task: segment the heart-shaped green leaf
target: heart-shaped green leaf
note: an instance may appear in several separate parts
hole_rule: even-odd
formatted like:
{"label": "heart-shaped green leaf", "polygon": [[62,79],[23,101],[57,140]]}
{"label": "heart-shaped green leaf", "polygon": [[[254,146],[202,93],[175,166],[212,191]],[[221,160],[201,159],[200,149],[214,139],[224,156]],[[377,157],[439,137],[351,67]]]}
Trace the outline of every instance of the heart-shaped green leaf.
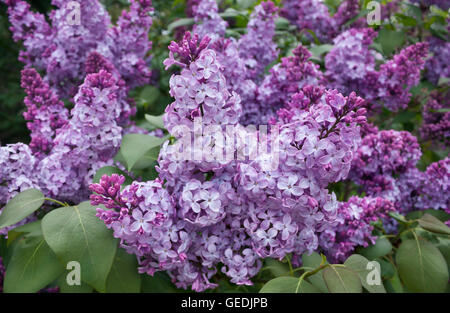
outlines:
{"label": "heart-shaped green leaf", "polygon": [[18,222],[22,220],[26,217],[34,212],[41,207],[44,202],[44,196],[40,190],[34,189],[28,189],[18,194],[9,201],[4,208],[0,217],[0,229],[6,227],[13,225]]}
{"label": "heart-shaped green leaf", "polygon": [[104,292],[107,278],[111,268],[116,251],[117,245],[117,240],[113,237],[112,233],[95,215],[97,210],[86,201],[76,206],[65,207],[51,211],[42,219],[42,227],[45,240],[63,264],[65,265],[72,261],[76,261],[80,263],[81,269],[81,280],[87,283],[100,292]]}
{"label": "heart-shaped green leaf", "polygon": [[127,134],[123,136],[123,137],[121,146],[119,152],[123,158],[126,163],[129,172],[133,167],[149,150],[159,146],[165,141],[165,139],[143,134]]}
{"label": "heart-shaped green leaf", "polygon": [[381,257],[387,254],[392,250],[392,246],[388,239],[384,237],[379,237],[374,245],[371,245],[367,247],[363,248],[359,248],[357,249],[357,253],[365,257],[370,260],[373,260],[379,257]]}
{"label": "heart-shaped green leaf", "polygon": [[434,245],[423,239],[418,238],[413,240],[405,240],[398,249],[396,255],[396,264],[397,262],[400,277],[408,289],[413,292],[444,292],[448,283],[449,275],[447,265],[444,258],[438,249]]}
{"label": "heart-shaped green leaf", "polygon": [[[309,255],[305,253],[302,255],[303,266],[305,267],[309,267],[309,270],[312,270],[316,268],[320,265],[322,261],[322,258],[318,253],[314,252],[310,255]],[[321,272],[319,272],[315,274],[308,277],[307,276],[307,280],[310,282],[322,292],[327,293],[329,292],[324,280]]]}
{"label": "heart-shaped green leaf", "polygon": [[[344,265],[349,268],[356,272],[360,278],[362,284],[365,289],[371,293],[387,293],[382,283],[381,278],[381,264],[379,269],[377,268],[368,268],[369,260],[362,256],[357,254],[352,254],[344,263]],[[371,274],[379,275],[379,284],[374,284],[368,279]],[[375,273],[372,272],[375,271]]]}
{"label": "heart-shaped green leaf", "polygon": [[352,270],[346,267],[336,266],[332,265],[325,268],[322,272],[323,277],[328,289],[332,293],[362,293],[362,287],[360,279],[358,275]]}
{"label": "heart-shaped green leaf", "polygon": [[300,279],[295,277],[278,277],[271,280],[264,285],[260,291],[260,293],[320,293],[320,290],[308,282],[304,280],[300,281]]}
{"label": "heart-shaped green leaf", "polygon": [[[4,291],[8,293],[14,293],[18,292],[29,293],[34,293],[45,287],[59,276],[63,272],[63,268],[56,256],[47,244],[41,233],[33,232],[18,239],[16,243],[13,247],[12,255],[6,271],[4,285]],[[40,221],[33,224],[40,226]]]}
{"label": "heart-shaped green leaf", "polygon": [[434,233],[450,235],[450,228],[438,219],[435,217],[431,215],[426,213],[418,220],[421,227],[429,231]]}
{"label": "heart-shaped green leaf", "polygon": [[138,263],[135,255],[128,254],[124,249],[119,248],[116,253],[116,255],[107,280],[106,287],[106,291],[109,293],[139,293],[141,288],[141,277],[137,270]]}
{"label": "heart-shaped green leaf", "polygon": [[145,114],[145,117],[148,122],[153,126],[156,128],[162,129],[164,128],[163,117],[164,113],[163,115],[155,116],[147,114]]}

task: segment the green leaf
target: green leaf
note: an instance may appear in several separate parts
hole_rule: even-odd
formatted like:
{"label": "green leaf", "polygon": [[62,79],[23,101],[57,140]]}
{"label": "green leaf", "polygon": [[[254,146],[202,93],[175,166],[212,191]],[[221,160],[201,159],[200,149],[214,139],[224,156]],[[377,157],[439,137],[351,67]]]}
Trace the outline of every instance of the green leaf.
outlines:
{"label": "green leaf", "polygon": [[18,194],[9,201],[4,208],[2,213],[0,216],[0,229],[6,227],[13,225],[22,220],[26,217],[34,212],[41,207],[44,202],[44,196],[40,190],[34,189],[28,189]]}
{"label": "green leaf", "polygon": [[[449,84],[450,80],[450,78],[442,76],[441,76],[438,81],[438,86],[441,86]],[[450,110],[449,108],[443,108],[436,111],[440,112],[449,112]]]}
{"label": "green leaf", "polygon": [[442,10],[438,7],[434,5],[430,6],[430,12],[436,15],[440,16],[445,19],[447,19],[449,14],[446,11]]}
{"label": "green leaf", "polygon": [[153,126],[156,128],[163,129],[164,129],[163,116],[164,114],[158,116],[148,115],[150,114],[145,114],[145,117],[148,122]]}
{"label": "green leaf", "polygon": [[119,248],[116,253],[116,255],[110,272],[107,280],[106,289],[107,293],[139,293],[141,288],[141,277],[137,270],[138,263],[135,255],[128,254],[124,249]]}
{"label": "green leaf", "polygon": [[72,286],[67,284],[67,274],[65,271],[58,279],[56,282],[56,285],[59,286],[59,292],[62,293],[92,293],[93,289],[91,286],[81,281],[81,285],[72,285]]}
{"label": "green leaf", "polygon": [[117,241],[113,236],[111,231],[95,216],[96,210],[87,202],[83,202],[78,205],[71,207],[65,207],[51,211],[42,219],[42,226],[44,237],[50,247],[55,253],[63,264],[73,261],[79,262],[81,267],[81,280],[87,283],[100,292],[104,292],[106,288],[106,281],[113,262],[117,246]]}
{"label": "green leaf", "polygon": [[328,289],[332,293],[362,293],[362,287],[360,279],[358,275],[352,270],[346,267],[343,267],[331,265],[331,266],[325,268],[322,272],[323,277]]}
{"label": "green leaf", "polygon": [[45,287],[57,278],[63,272],[63,268],[56,256],[47,244],[41,234],[34,233],[33,235],[20,238],[14,246],[11,258],[6,270],[4,285],[4,291],[8,293],[34,293]]}
{"label": "green leaf", "polygon": [[324,44],[322,45],[312,45],[309,49],[313,56],[320,58],[322,54],[327,53],[335,46],[328,44]]}
{"label": "green leaf", "polygon": [[411,121],[416,117],[417,113],[409,111],[404,111],[397,113],[397,114],[394,119],[394,122],[397,123],[401,123],[403,124]]}
{"label": "green leaf", "polygon": [[387,279],[392,278],[395,274],[396,270],[393,264],[392,263],[381,258],[378,258],[374,260],[378,262],[379,262],[381,267],[381,274],[383,279]]}
{"label": "green leaf", "polygon": [[412,17],[402,14],[399,13],[394,15],[397,20],[398,21],[405,26],[409,26],[413,27],[417,25],[417,20]]}
{"label": "green leaf", "polygon": [[391,293],[401,293],[405,292],[399,276],[397,270],[395,270],[394,274],[392,277],[385,281],[385,286],[388,292]]}
{"label": "green leaf", "polygon": [[148,85],[143,88],[139,95],[139,103],[143,104],[145,106],[152,106],[157,100],[160,97],[161,93],[158,87]]}
{"label": "green leaf", "polygon": [[219,16],[223,18],[235,18],[240,15],[244,16],[248,16],[247,11],[239,11],[233,8],[228,8],[223,12],[219,13]]}
{"label": "green leaf", "polygon": [[121,147],[119,151],[121,154],[127,165],[127,169],[130,171],[136,163],[141,158],[151,149],[159,146],[163,143],[165,139],[143,134],[127,134],[123,136]]}
{"label": "green leaf", "polygon": [[160,272],[156,272],[153,277],[146,274],[141,275],[142,287],[141,291],[144,293],[155,293],[184,292],[176,288],[170,280],[167,274]]}
{"label": "green leaf", "polygon": [[420,219],[424,214],[428,214],[431,215],[439,220],[439,221],[444,222],[448,221],[450,218],[450,214],[447,213],[443,210],[428,209],[424,210],[412,211],[407,214],[406,217],[411,220]]}
{"label": "green leaf", "polygon": [[439,250],[443,256],[446,261],[449,272],[450,274],[450,238],[443,238],[439,236],[437,238],[438,242],[436,245],[436,246]]}
{"label": "green leaf", "polygon": [[352,254],[344,263],[344,265],[349,268],[356,272],[360,278],[361,283],[365,289],[371,293],[387,293],[381,281],[381,264],[380,267],[380,285],[370,285],[367,281],[368,276],[374,269],[367,269],[367,265],[369,262],[369,260],[362,256],[357,254]]}
{"label": "green leaf", "polygon": [[41,223],[40,219],[37,221],[33,222],[17,227],[13,229],[8,232],[7,246],[9,247],[16,239],[20,238],[23,234],[27,233],[27,237],[36,236],[42,236]]}
{"label": "green leaf", "polygon": [[[302,256],[302,260],[304,268],[305,267],[309,267],[311,271],[312,270],[316,268],[320,265],[322,261],[322,258],[318,253],[314,252],[310,255],[307,255],[305,252]],[[322,292],[327,293],[328,293],[328,289],[323,278],[321,273],[319,272],[315,274],[308,277],[307,276],[307,280],[310,282]]]}
{"label": "green leaf", "polygon": [[432,215],[426,213],[418,220],[421,227],[431,232],[439,234],[443,234],[450,235],[450,228]]}
{"label": "green leaf", "polygon": [[395,212],[389,212],[388,215],[398,221],[402,223],[407,223],[407,221],[404,216]]}
{"label": "green leaf", "polygon": [[362,255],[366,257],[366,258],[370,260],[374,260],[376,258],[383,256],[387,254],[392,250],[392,246],[388,239],[384,237],[379,237],[374,245],[363,248],[361,247],[357,249],[357,253]]}
{"label": "green leaf", "polygon": [[272,274],[276,277],[283,276],[289,276],[290,274],[290,270],[288,264],[279,261],[275,259],[267,258],[265,259],[264,260],[265,264],[265,268],[268,268]]}
{"label": "green leaf", "polygon": [[170,32],[177,28],[182,26],[186,26],[193,25],[194,23],[194,19],[192,18],[180,18],[169,24],[167,30]]}
{"label": "green leaf", "polygon": [[287,19],[282,17],[278,17],[277,19],[276,17],[275,23],[276,29],[287,29],[289,27],[290,23]]}
{"label": "green leaf", "polygon": [[236,1],[238,6],[239,6],[239,8],[243,9],[247,9],[255,5],[256,0],[238,0]]}
{"label": "green leaf", "polygon": [[264,285],[260,291],[260,293],[320,293],[320,290],[308,282],[303,279],[300,283],[300,279],[295,277],[278,277],[269,281]]}
{"label": "green leaf", "polygon": [[395,31],[387,29],[381,29],[379,32],[378,38],[381,45],[383,49],[383,52],[387,55],[389,55],[394,52],[395,49],[402,46],[404,41],[405,41],[405,33],[401,31]]}
{"label": "green leaf", "polygon": [[408,289],[413,292],[441,292],[445,291],[448,282],[449,276],[447,265],[444,258],[438,249],[429,242],[420,238],[415,240],[405,240],[400,246],[397,251],[396,258],[400,277]]}

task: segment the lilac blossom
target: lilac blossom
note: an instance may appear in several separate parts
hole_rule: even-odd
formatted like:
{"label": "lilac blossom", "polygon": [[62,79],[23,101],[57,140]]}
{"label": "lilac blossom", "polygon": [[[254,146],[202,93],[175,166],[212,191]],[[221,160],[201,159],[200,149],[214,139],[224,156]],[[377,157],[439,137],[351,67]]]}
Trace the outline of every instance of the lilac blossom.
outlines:
{"label": "lilac blossom", "polygon": [[148,83],[150,76],[150,72],[147,66],[147,52],[151,47],[147,34],[153,19],[148,15],[152,10],[150,0],[132,0],[129,12],[125,12],[120,16],[116,26],[110,27],[111,21],[110,17],[105,9],[98,0],[87,0],[79,1],[80,7],[80,23],[74,19],[73,8],[67,5],[69,1],[61,0],[53,0],[52,4],[57,8],[49,13],[50,26],[43,15],[32,12],[29,5],[25,1],[17,0],[2,0],[7,4],[14,40],[23,42],[25,50],[21,52],[20,58],[26,65],[35,67],[39,70],[46,70],[45,79],[61,98],[71,98],[76,92],[77,87],[82,81],[86,75],[84,65],[87,57],[92,51],[96,51],[110,59],[128,85],[132,87]]}
{"label": "lilac blossom", "polygon": [[[169,58],[163,62],[167,68],[173,65],[181,67],[180,73],[172,76],[170,82],[171,94],[175,100],[167,109],[164,118],[165,127],[177,141],[164,143],[160,152],[157,169],[159,178],[145,183],[135,182],[123,188],[124,178],[120,176],[102,177],[100,183],[91,185],[93,205],[104,204],[109,210],[98,209],[98,215],[127,249],[139,258],[140,272],[152,275],[157,271],[166,270],[177,287],[199,291],[216,287],[212,280],[222,263],[221,271],[230,277],[232,283],[249,285],[261,266],[261,259],[268,257],[281,259],[291,252],[297,260],[303,252],[318,250],[320,234],[336,225],[338,203],[335,195],[327,190],[328,185],[347,177],[352,158],[360,141],[360,127],[366,123],[364,101],[353,93],[346,97],[333,90],[298,84],[303,75],[295,76],[295,69],[315,71],[316,67],[306,61],[309,55],[304,48],[298,48],[297,55],[284,61],[285,70],[289,72],[291,63],[296,66],[290,73],[292,81],[291,97],[283,96],[278,114],[273,113],[272,127],[281,129],[277,137],[267,138],[269,145],[282,157],[277,168],[267,168],[270,157],[269,152],[257,154],[255,160],[249,157],[255,153],[255,145],[244,146],[244,137],[249,136],[251,144],[265,136],[257,131],[253,131],[240,125],[239,97],[227,89],[234,86],[228,83],[224,75],[226,71],[212,47],[220,48],[220,54],[232,44],[230,54],[236,56],[237,49],[233,41],[217,41],[209,47],[208,38],[200,40],[196,34],[187,33],[180,43],[171,42]],[[186,142],[189,146],[194,138],[199,139],[201,147],[225,146],[213,135],[196,138],[196,119],[201,118],[199,127],[218,126],[219,133],[225,130],[223,125],[234,126],[237,142],[233,149],[234,159],[222,161],[216,158],[210,160],[191,158],[197,152],[196,147],[188,151],[190,157],[186,159],[186,151],[179,150],[187,131],[194,135]],[[156,192],[161,195],[160,208],[167,207],[168,213],[162,212],[159,220],[152,204]],[[179,124],[186,126],[183,134],[177,130]]]}
{"label": "lilac blossom", "polygon": [[440,94],[435,92],[431,94],[429,98],[423,107],[422,110],[423,121],[420,130],[421,138],[425,140],[431,140],[434,142],[448,147],[450,144],[450,112],[440,112],[439,110],[450,109],[450,102],[447,93]]}
{"label": "lilac blossom", "polygon": [[264,124],[272,117],[277,110],[287,105],[292,95],[299,91],[304,85],[316,85],[322,78],[322,74],[319,70],[319,66],[308,60],[311,55],[309,51],[301,45],[293,50],[293,56],[283,57],[280,63],[270,69],[270,74],[265,77],[258,90],[257,105],[254,111],[250,111],[248,115],[258,113],[253,119],[257,124],[261,123]]}
{"label": "lilac blossom", "polygon": [[[171,76],[169,84],[171,88],[170,93],[176,100],[167,106],[164,117],[165,128],[177,138],[182,134],[173,133],[181,124],[193,130],[195,118],[202,119],[202,126],[217,124],[236,124],[239,119],[241,113],[240,98],[235,92],[229,92],[226,87],[226,80],[222,73],[222,65],[218,63],[216,53],[210,49],[205,49],[207,42],[204,38],[200,43],[198,48],[195,47],[197,43],[197,38],[196,33],[192,39],[190,33],[186,33],[181,45],[179,45],[173,42],[169,47],[171,53],[169,59],[164,61],[167,67],[173,64],[181,65],[183,68],[180,74]],[[174,53],[178,54],[180,61],[174,59]]]}
{"label": "lilac blossom", "polygon": [[376,236],[372,235],[373,226],[371,223],[388,217],[388,212],[395,212],[396,208],[390,201],[377,197],[364,197],[366,198],[351,197],[348,201],[339,203],[337,225],[335,229],[322,233],[320,240],[320,246],[325,252],[328,259],[332,262],[343,262],[349,257],[358,246],[366,247],[371,244],[374,244],[377,238]]}
{"label": "lilac blossom", "polygon": [[[16,195],[21,192],[31,188],[39,188],[40,183],[39,178],[36,174],[36,166],[39,162],[32,153],[30,147],[22,143],[17,143],[0,147],[0,213],[2,210],[3,206]],[[14,225],[0,229],[0,235],[7,235],[9,230],[29,222],[35,219],[34,215],[33,215],[26,218]]]}
{"label": "lilac blossom", "polygon": [[67,123],[68,115],[68,110],[64,107],[64,103],[51,91],[48,85],[43,81],[38,73],[32,68],[22,70],[22,80],[21,85],[27,94],[24,101],[28,111],[23,113],[25,118],[28,121],[27,126],[31,133],[31,140],[30,147],[36,156],[44,155],[52,149],[53,145],[53,141],[57,131],[59,129]]}
{"label": "lilac blossom", "polygon": [[432,37],[427,41],[429,42],[430,52],[433,56],[426,61],[425,67],[427,71],[426,76],[431,83],[437,84],[441,78],[445,78],[450,79],[450,66],[448,61],[450,58],[450,42],[441,39],[436,37]]}
{"label": "lilac blossom", "polygon": [[243,59],[244,63],[247,68],[246,74],[246,78],[250,79],[258,84],[261,80],[263,72],[268,65],[276,59],[278,55],[277,46],[273,41],[275,29],[276,8],[272,1],[263,2],[254,8],[247,26],[247,33],[240,38],[238,42],[239,56]]}
{"label": "lilac blossom", "polygon": [[315,36],[322,42],[328,42],[335,36],[337,29],[336,21],[331,17],[327,7],[321,0],[284,0],[281,15],[286,18],[292,23],[298,27],[300,31],[306,31],[310,30],[314,32]]}
{"label": "lilac blossom", "polygon": [[384,104],[389,110],[394,111],[406,108],[411,97],[409,90],[412,87],[418,84],[420,79],[420,72],[424,67],[426,58],[428,54],[428,43],[417,43],[403,49],[390,60],[380,66],[379,76],[378,81],[379,85],[378,94]]}
{"label": "lilac blossom", "polygon": [[191,6],[192,14],[196,23],[193,28],[193,32],[199,35],[200,37],[209,36],[213,41],[219,37],[224,37],[227,25],[227,22],[220,17],[218,13],[218,6],[216,0],[201,0]]}
{"label": "lilac blossom", "polygon": [[352,91],[356,90],[367,100],[373,100],[376,96],[376,90],[378,75],[375,69],[375,63],[377,58],[382,57],[369,48],[377,34],[372,28],[363,28],[359,29],[353,28],[338,35],[334,40],[334,45],[330,52],[325,56],[325,68],[326,66],[325,79],[327,85],[337,89],[346,95]]}

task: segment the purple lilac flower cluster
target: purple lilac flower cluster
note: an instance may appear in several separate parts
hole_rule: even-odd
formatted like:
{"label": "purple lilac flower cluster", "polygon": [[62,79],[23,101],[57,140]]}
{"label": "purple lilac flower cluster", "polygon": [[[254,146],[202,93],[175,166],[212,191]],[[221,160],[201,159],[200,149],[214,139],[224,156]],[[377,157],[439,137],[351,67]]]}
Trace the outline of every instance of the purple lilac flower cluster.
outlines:
{"label": "purple lilac flower cluster", "polygon": [[[216,39],[209,47],[215,51],[219,62],[223,65],[224,69],[223,73],[227,81],[229,88],[239,94],[244,105],[240,122],[246,125],[259,122],[261,119],[261,115],[267,114],[259,109],[263,106],[256,96],[259,94],[259,88],[262,83],[264,70],[267,66],[277,58],[278,52],[276,45],[273,41],[275,33],[275,25],[276,9],[274,5],[271,1],[266,1],[255,7],[247,26],[247,33],[238,40],[221,38]],[[272,110],[272,114],[276,111]]]}
{"label": "purple lilac flower cluster", "polygon": [[224,37],[228,23],[219,16],[218,11],[218,6],[216,0],[201,0],[195,2],[190,6],[194,17],[194,19],[197,24],[194,25],[193,32],[197,34],[202,38],[205,36],[209,36],[213,41],[219,37]]}
{"label": "purple lilac flower cluster", "polygon": [[[122,129],[116,121],[120,114],[120,104],[117,95],[118,88],[117,81],[112,74],[102,69],[98,73],[90,74],[86,77],[84,84],[80,86],[79,92],[74,97],[75,105],[71,112],[71,119],[59,132],[54,140],[55,145],[50,154],[39,162],[38,172],[44,193],[66,200],[80,201],[88,196],[88,191],[87,187],[96,171],[103,166],[112,164],[112,159],[119,148],[122,136]],[[86,141],[90,145],[85,145]]]}
{"label": "purple lilac flower cluster", "polygon": [[375,61],[382,56],[369,48],[377,34],[372,28],[353,28],[340,34],[333,40],[334,45],[330,52],[326,55],[325,60],[326,71],[325,74],[325,84],[337,89],[344,94],[348,94],[352,91],[357,90],[364,97],[366,101],[371,101],[375,98],[374,91],[377,84],[378,76],[375,69]]}
{"label": "purple lilac flower cluster", "polygon": [[[282,0],[283,7],[280,14],[287,19],[293,24],[297,26],[299,30],[304,32],[311,40],[316,39],[323,43],[331,42],[334,38],[350,27],[357,28],[365,28],[367,24],[365,16],[357,17],[360,13],[360,1],[356,0],[342,0],[336,12],[332,17],[326,4],[321,0]],[[393,0],[386,3],[380,3],[381,7],[381,19],[384,20],[390,17],[390,15],[398,10],[400,0]],[[311,30],[315,36],[308,34]]]}
{"label": "purple lilac flower cluster", "polygon": [[[416,138],[408,132],[404,131],[399,132],[394,130],[383,130],[374,134],[370,134],[363,139],[354,157],[352,167],[352,172],[351,176],[358,185],[362,186],[366,194],[376,196],[382,194],[388,199],[394,202],[398,199],[397,195],[399,192],[394,178],[414,169],[421,156],[421,150]],[[391,196],[387,196],[390,192]]]}
{"label": "purple lilac flower cluster", "polygon": [[396,207],[388,200],[378,197],[367,197],[361,198],[353,196],[346,202],[339,203],[338,210],[337,225],[334,229],[323,232],[320,237],[320,246],[326,253],[327,257],[330,262],[336,263],[345,261],[358,246],[366,247],[371,244],[374,244],[377,238],[372,233],[374,226],[370,224],[379,220],[388,218],[388,212],[396,212]]}
{"label": "purple lilac flower cluster", "polygon": [[353,90],[358,90],[365,99],[375,108],[382,105],[392,111],[406,108],[411,97],[410,89],[419,83],[420,77],[420,71],[425,67],[425,59],[428,54],[428,43],[417,43],[402,50],[391,59],[381,65],[379,70],[375,70],[375,63],[377,59],[382,59],[380,55],[369,48],[377,34],[372,29],[364,28],[357,29],[353,28],[342,33],[334,39],[334,48],[325,56],[325,64],[326,70],[324,83],[337,88],[345,94]]}
{"label": "purple lilac flower cluster", "polygon": [[422,109],[422,113],[423,121],[420,130],[421,139],[430,140],[439,144],[439,145],[450,146],[450,112],[440,112],[439,110],[450,109],[450,100],[447,93],[442,94],[438,93],[432,93]]}
{"label": "purple lilac flower cluster", "polygon": [[259,118],[257,123],[266,123],[274,114],[277,110],[282,108],[287,105],[292,95],[299,91],[303,87],[307,85],[317,85],[322,79],[322,73],[319,69],[319,66],[309,61],[311,54],[304,46],[300,45],[292,51],[293,55],[281,58],[281,62],[270,69],[270,73],[264,79],[258,90],[258,94],[257,98],[259,106],[255,111],[259,111]]}
{"label": "purple lilac flower cluster", "polygon": [[[16,143],[0,147],[0,205],[5,204],[16,195],[21,192],[31,188],[39,188],[39,183],[38,178],[33,174],[38,163],[29,146],[22,143]],[[0,235],[7,235],[8,231],[11,229],[27,223],[35,219],[34,215],[26,218],[14,225],[0,229]]]}
{"label": "purple lilac flower cluster", "polygon": [[[208,48],[209,39],[199,40],[196,34],[186,33],[181,43],[173,43],[169,46],[170,56],[164,63],[168,68],[175,64],[182,68],[181,72],[171,77],[171,93],[176,100],[167,108],[164,120],[166,128],[178,140],[175,144],[165,143],[160,152],[157,179],[144,183],[135,182],[121,189],[124,178],[117,175],[102,177],[101,182],[90,187],[95,194],[90,197],[93,205],[103,204],[108,210],[98,209],[98,215],[122,242],[129,252],[137,255],[140,263],[140,271],[152,275],[155,271],[166,270],[178,287],[201,291],[217,286],[212,282],[220,264],[222,270],[235,284],[251,284],[251,279],[260,269],[262,258],[269,257],[281,259],[292,252],[297,263],[302,253],[317,250],[319,243],[319,234],[334,227],[338,203],[335,195],[328,192],[327,186],[346,177],[350,168],[352,157],[360,141],[359,128],[365,121],[364,101],[353,93],[346,98],[334,90],[325,90],[320,87],[305,86],[299,93],[293,95],[290,106],[279,112],[280,119],[273,122],[271,127],[280,129],[279,133],[271,136],[239,126],[239,96],[228,91],[223,69],[214,51]],[[231,160],[181,158],[180,143],[187,132],[196,133],[196,119],[201,119],[199,127],[217,126],[220,133],[225,125],[235,127],[238,142],[231,153],[238,157]],[[245,136],[251,143],[265,139],[272,150],[255,154],[255,145],[245,146]],[[214,135],[202,137],[201,147],[225,147]],[[280,156],[279,165],[274,168],[269,163],[273,160],[271,152]],[[180,125],[185,126],[184,133],[176,131]]]}
{"label": "purple lilac flower cluster", "polygon": [[449,158],[430,164],[426,171],[422,172],[415,167],[422,154],[416,137],[405,131],[399,131],[390,130],[368,135],[364,138],[355,155],[349,177],[357,183],[368,196],[381,197],[394,203],[399,211],[405,213],[415,210],[422,210],[431,208],[444,210],[448,208],[450,197],[447,192],[449,180]]}
{"label": "purple lilac flower cluster", "polygon": [[[208,36],[211,40],[208,47],[216,52],[217,58],[224,68],[223,73],[226,79],[228,88],[240,95],[242,102],[246,104],[243,108],[243,113],[241,119],[242,124],[248,124],[256,122],[261,119],[257,117],[261,114],[259,108],[261,105],[257,98],[258,88],[263,78],[263,74],[266,67],[277,58],[278,54],[277,46],[273,41],[275,30],[276,6],[270,1],[264,1],[255,7],[250,17],[247,27],[247,33],[242,36],[239,40],[232,38],[224,38],[225,31],[222,27],[223,23],[219,21],[220,17],[217,14],[217,3],[209,1],[203,1],[188,3],[188,7],[192,7],[192,11],[196,19],[209,21],[216,19],[218,24],[211,23],[214,27],[203,21],[204,24],[194,25],[193,32],[201,36]],[[195,9],[197,5],[203,9],[197,17]],[[272,114],[276,111],[271,110]]]}
{"label": "purple lilac flower cluster", "polygon": [[328,42],[334,37],[337,31],[336,21],[331,16],[326,5],[320,0],[283,0],[283,8],[281,12],[282,16],[286,18],[299,28],[302,31],[312,30],[317,38],[322,42]]}
{"label": "purple lilac flower cluster", "polygon": [[378,81],[380,86],[378,92],[378,96],[382,99],[384,106],[393,111],[406,108],[411,96],[409,89],[419,83],[420,77],[420,72],[424,67],[426,58],[428,54],[428,43],[418,43],[403,49],[390,60],[380,66],[379,76]]}
{"label": "purple lilac flower cluster", "polygon": [[[194,124],[194,119],[198,118],[202,119],[203,125],[212,125],[217,124],[232,125],[237,123],[241,114],[240,99],[238,95],[234,92],[230,93],[227,89],[226,80],[222,73],[222,66],[217,60],[216,53],[210,49],[205,49],[209,40],[204,38],[196,48],[198,37],[195,33],[193,38],[188,31],[184,37],[180,45],[174,42],[168,47],[171,53],[169,59],[163,62],[167,68],[173,64],[180,65],[184,68],[179,75],[173,75],[170,79],[170,94],[174,97],[175,101],[166,107],[164,121],[166,129],[178,139],[182,134],[177,134],[176,129],[183,125],[193,130]],[[180,58],[181,62],[174,59],[174,53]]]}
{"label": "purple lilac flower cluster", "polygon": [[277,58],[278,54],[277,45],[273,41],[275,29],[276,8],[272,1],[262,2],[262,3],[254,8],[247,26],[247,33],[241,37],[238,44],[239,54],[244,61],[245,66],[247,67],[246,78],[250,79],[257,83],[261,81],[262,75],[266,67]]}
{"label": "purple lilac flower cluster", "polygon": [[444,159],[433,163],[426,168],[424,183],[422,190],[422,195],[420,198],[420,206],[425,209],[430,208],[438,210],[439,209],[445,210],[448,213],[450,206],[450,196],[448,192],[450,185],[450,158],[448,157]]}
{"label": "purple lilac flower cluster", "polygon": [[22,71],[22,80],[21,85],[27,95],[24,100],[27,110],[24,114],[25,119],[28,121],[27,126],[31,133],[31,138],[30,147],[35,155],[38,157],[43,153],[47,153],[53,148],[53,141],[57,130],[67,123],[68,115],[68,110],[64,107],[64,103],[51,91],[47,83],[45,83],[35,69],[31,68],[27,68]]}
{"label": "purple lilac flower cluster", "polygon": [[[51,142],[52,146],[51,150],[34,155],[30,147],[22,143],[4,146],[0,148],[0,158],[1,170],[0,181],[4,190],[0,203],[4,204],[19,192],[31,188],[41,189],[45,195],[69,201],[80,201],[89,197],[88,185],[96,171],[101,167],[113,163],[112,158],[118,150],[122,136],[122,128],[116,123],[122,111],[118,99],[119,88],[115,76],[101,68],[98,73],[89,74],[74,99],[75,104],[69,115],[69,119],[53,133],[54,137]],[[42,103],[41,94],[48,96],[47,90],[44,86],[35,90],[30,87],[29,101],[31,97],[36,103]],[[42,83],[35,70],[24,70],[25,78],[35,77],[36,82],[26,82],[31,86],[37,86]],[[45,117],[44,113],[48,112],[48,105],[60,104],[55,98],[52,102],[47,101],[43,106],[39,107],[37,117]],[[41,125],[43,130],[49,129],[50,125]]]}
{"label": "purple lilac flower cluster", "polygon": [[450,58],[450,43],[448,40],[446,41],[436,37],[431,37],[428,41],[430,49],[430,53],[433,55],[427,61],[425,66],[427,71],[426,76],[430,82],[434,84],[438,83],[440,78],[445,78],[450,79],[450,66],[448,61]]}
{"label": "purple lilac flower cluster", "polygon": [[[44,16],[31,12],[29,4],[19,0],[7,0],[8,8],[14,39],[23,41],[25,50],[21,52],[21,60],[27,64],[22,73],[22,86],[27,94],[25,101],[27,110],[24,115],[31,133],[30,147],[21,143],[0,147],[0,164],[2,169],[0,181],[2,192],[0,200],[2,206],[17,193],[29,188],[41,189],[46,195],[73,202],[88,198],[88,185],[97,169],[111,163],[122,139],[122,128],[131,124],[130,117],[135,111],[133,101],[127,97],[130,88],[148,81],[149,70],[144,59],[151,45],[146,36],[152,20],[149,14],[152,10],[150,0],[133,0],[129,11],[124,11],[115,26],[111,28],[109,16],[98,1],[84,1],[80,2],[81,24],[73,24],[68,20],[71,8],[66,1],[52,1],[57,8],[50,15],[52,26],[47,24]],[[69,95],[74,105],[69,113],[61,99]],[[32,66],[46,70],[46,75],[43,79]],[[84,83],[77,89],[84,78]]]}
{"label": "purple lilac flower cluster", "polygon": [[[343,31],[346,26],[345,25],[358,15],[360,11],[359,4],[359,0],[346,0],[341,3],[336,12],[333,16],[334,21],[339,28],[341,32]],[[361,26],[366,24],[363,18],[353,22],[352,27],[356,27]]]}
{"label": "purple lilac flower cluster", "polygon": [[0,192],[0,203],[4,204],[18,193],[27,189],[35,187],[37,184],[35,177],[29,174],[35,170],[37,161],[30,148],[27,144],[20,143],[10,144],[0,147]]}
{"label": "purple lilac flower cluster", "polygon": [[68,0],[52,0],[52,4],[58,8],[50,13],[49,18],[52,24],[48,24],[44,15],[32,12],[28,3],[20,0],[3,0],[8,6],[8,11],[14,40],[23,42],[25,50],[21,52],[20,58],[25,64],[47,72],[44,80],[48,82],[51,88],[56,90],[58,95],[63,98],[71,97],[76,93],[77,87],[86,76],[84,64],[91,51],[97,51],[110,60],[130,87],[144,84],[149,82],[150,72],[147,66],[147,52],[151,47],[147,34],[152,23],[152,17],[148,14],[152,11],[151,0],[132,0],[129,12],[124,11],[118,20],[116,26],[110,28],[111,20],[107,12],[98,0],[86,0],[78,1],[80,12],[75,12],[76,8],[72,7]]}

